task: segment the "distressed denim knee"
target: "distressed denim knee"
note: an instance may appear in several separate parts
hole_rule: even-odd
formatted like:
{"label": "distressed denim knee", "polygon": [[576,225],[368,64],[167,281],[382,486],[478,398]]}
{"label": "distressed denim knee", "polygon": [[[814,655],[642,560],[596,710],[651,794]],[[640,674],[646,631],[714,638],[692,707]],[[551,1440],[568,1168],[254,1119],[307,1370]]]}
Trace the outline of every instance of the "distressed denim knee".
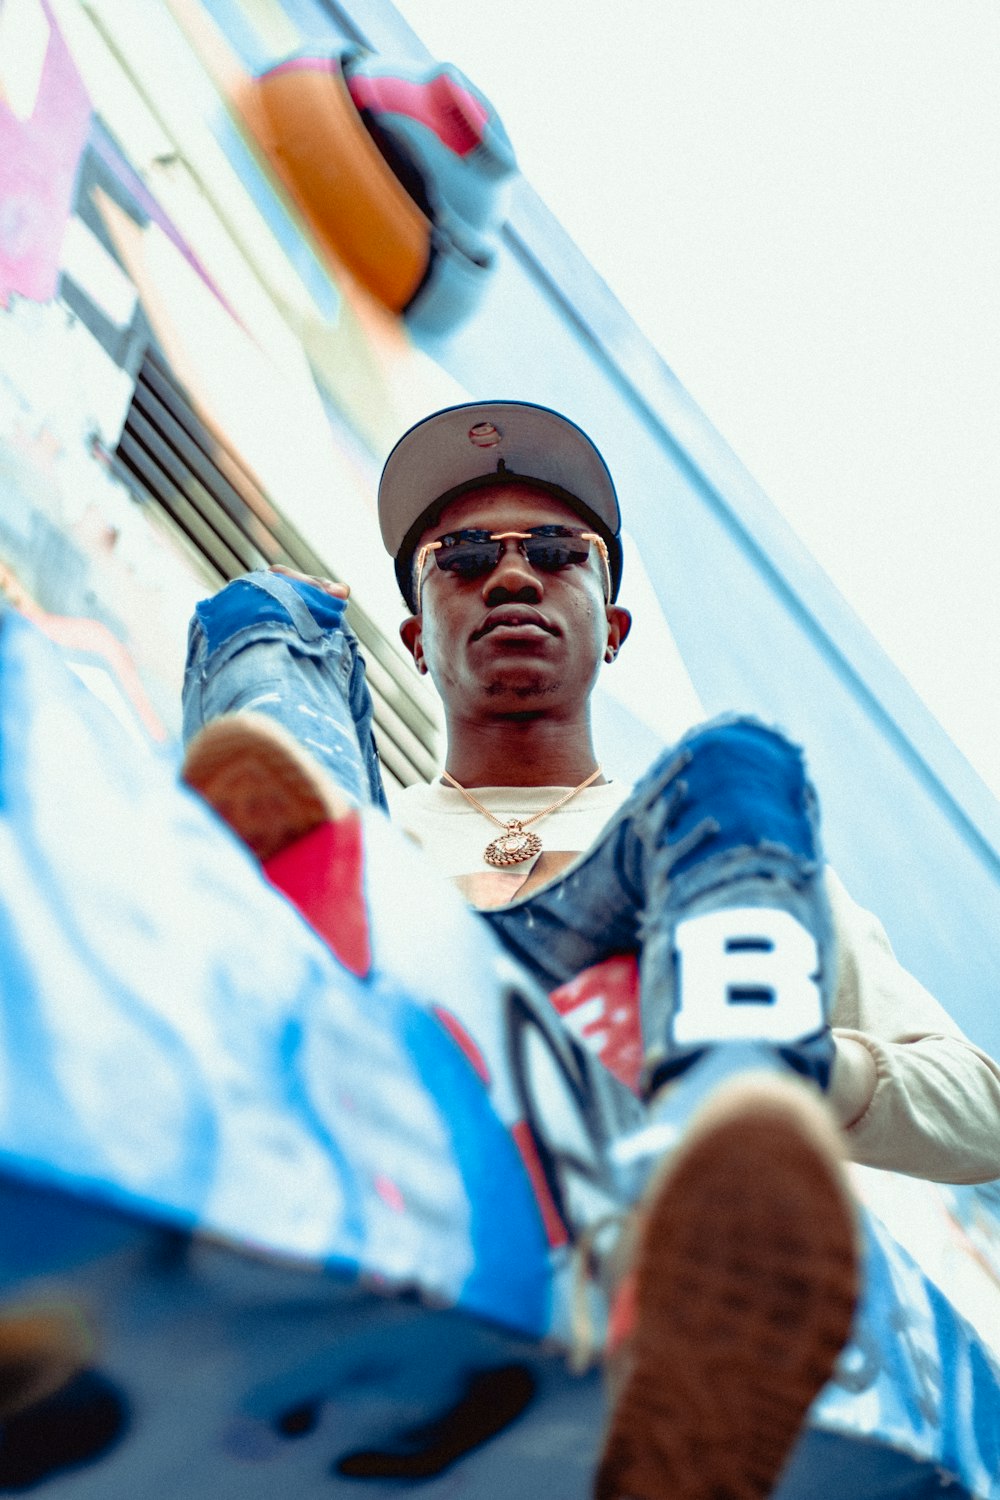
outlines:
{"label": "distressed denim knee", "polygon": [[332,776],[352,800],[388,810],[372,730],[373,709],[356,640],[344,617],[346,603],[310,586],[267,572],[258,572],[232,582],[217,595],[199,604],[190,626],[183,694],[183,731],[185,743],[210,719],[242,710],[261,712],[281,724]]}
{"label": "distressed denim knee", "polygon": [[647,1092],[683,1070],[712,1044],[758,1040],[773,1045],[789,1065],[826,1087],[834,1049],[827,1027],[835,975],[835,952],[819,836],[817,801],[800,750],[779,733],[750,718],[728,718],[701,727],[681,741],[672,760],[639,789],[645,807],[636,810],[636,827],[650,844],[649,874],[642,921],[640,975]]}
{"label": "distressed denim knee", "polygon": [[[702,726],[660,757],[586,854],[557,879],[524,900],[483,914],[509,952],[549,989],[615,953],[636,952],[640,955],[641,1015],[647,1093],[694,1060],[712,1043],[738,1039],[769,1040],[789,1064],[825,1085],[834,1053],[825,1025],[836,972],[831,923],[823,878],[816,801],[799,751],[781,735],[747,718],[728,718]],[[734,920],[733,911],[757,913],[753,919]],[[777,962],[784,963],[782,984],[775,984]]]}

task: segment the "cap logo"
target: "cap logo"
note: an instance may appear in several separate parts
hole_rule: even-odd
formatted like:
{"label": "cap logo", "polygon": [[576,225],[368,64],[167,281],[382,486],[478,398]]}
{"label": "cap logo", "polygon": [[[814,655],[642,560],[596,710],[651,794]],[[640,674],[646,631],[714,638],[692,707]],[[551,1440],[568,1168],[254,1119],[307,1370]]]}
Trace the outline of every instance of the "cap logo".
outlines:
{"label": "cap logo", "polygon": [[471,443],[475,446],[481,448],[489,448],[497,446],[501,442],[502,434],[495,424],[489,421],[485,421],[476,424],[469,429],[468,436]]}

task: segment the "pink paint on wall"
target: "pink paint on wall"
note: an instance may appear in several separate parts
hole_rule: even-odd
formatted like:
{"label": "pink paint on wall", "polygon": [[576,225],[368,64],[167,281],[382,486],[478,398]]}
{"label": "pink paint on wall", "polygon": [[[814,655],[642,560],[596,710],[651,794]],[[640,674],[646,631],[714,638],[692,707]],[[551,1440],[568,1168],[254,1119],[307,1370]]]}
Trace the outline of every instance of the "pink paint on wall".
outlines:
{"label": "pink paint on wall", "polygon": [[0,305],[7,305],[13,293],[35,301],[46,301],[56,294],[60,247],[72,205],[76,174],[87,135],[91,108],[85,89],[64,41],[47,9],[42,9],[50,31],[33,111],[25,118],[19,117],[9,102],[0,96]]}

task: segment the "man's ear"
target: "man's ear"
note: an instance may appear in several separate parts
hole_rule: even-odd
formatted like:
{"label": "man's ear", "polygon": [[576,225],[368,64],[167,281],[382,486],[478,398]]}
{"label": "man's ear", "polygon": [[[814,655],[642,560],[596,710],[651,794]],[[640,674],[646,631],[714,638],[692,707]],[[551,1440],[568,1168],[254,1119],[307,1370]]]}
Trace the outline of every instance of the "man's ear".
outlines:
{"label": "man's ear", "polygon": [[426,674],[428,670],[424,658],[422,642],[422,620],[420,615],[408,615],[401,623],[399,629],[403,643],[413,658],[418,671],[422,674]]}
{"label": "man's ear", "polygon": [[606,607],[606,616],[608,624],[608,638],[605,654],[605,659],[608,663],[614,660],[630,631],[632,623],[631,613],[623,607],[613,604]]}

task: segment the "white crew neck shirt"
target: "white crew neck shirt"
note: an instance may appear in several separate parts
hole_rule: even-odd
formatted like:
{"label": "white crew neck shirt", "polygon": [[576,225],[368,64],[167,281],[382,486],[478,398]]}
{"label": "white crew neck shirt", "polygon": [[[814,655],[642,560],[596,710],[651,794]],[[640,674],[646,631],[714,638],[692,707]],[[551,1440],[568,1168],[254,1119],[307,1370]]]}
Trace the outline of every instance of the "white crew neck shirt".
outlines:
{"label": "white crew neck shirt", "polygon": [[[394,798],[393,819],[420,846],[439,872],[456,884],[467,901],[479,908],[495,907],[512,901],[534,872],[553,877],[593,843],[603,828],[631,793],[629,784],[613,781],[584,788],[559,809],[529,825],[542,841],[542,853],[521,863],[501,869],[492,868],[483,855],[488,844],[502,835],[502,829],[469,803],[457,789],[439,780],[410,786]],[[469,790],[502,822],[527,819],[558,801],[571,787],[479,787]]]}

